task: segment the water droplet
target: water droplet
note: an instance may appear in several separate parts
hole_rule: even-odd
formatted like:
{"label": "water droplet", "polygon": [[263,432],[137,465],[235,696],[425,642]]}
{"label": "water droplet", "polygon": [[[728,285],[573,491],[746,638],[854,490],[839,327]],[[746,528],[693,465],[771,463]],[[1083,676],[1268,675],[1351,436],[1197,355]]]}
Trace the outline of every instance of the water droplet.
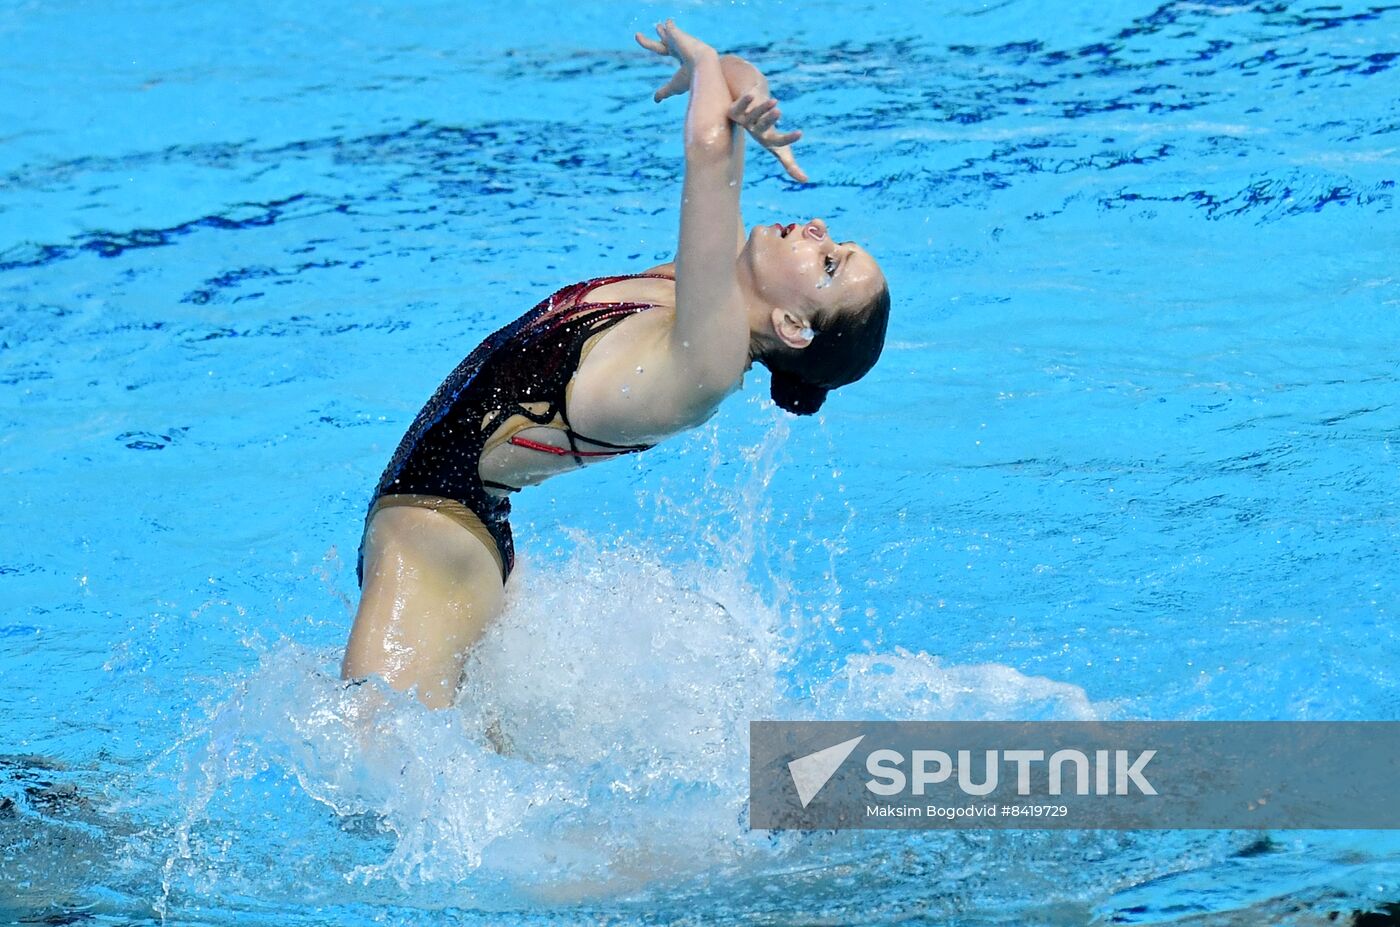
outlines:
{"label": "water droplet", "polygon": [[689,348],[691,343],[687,340],[686,340],[682,342],[683,349],[684,348]]}
{"label": "water droplet", "polygon": [[621,386],[620,391],[623,395],[627,395],[630,391],[630,387],[625,384]]}
{"label": "water droplet", "polygon": [[640,374],[644,373],[644,368],[640,365],[639,364],[636,368],[636,373]]}
{"label": "water droplet", "polygon": [[823,289],[828,287],[831,283],[831,279],[827,277],[822,277],[815,285],[815,289]]}

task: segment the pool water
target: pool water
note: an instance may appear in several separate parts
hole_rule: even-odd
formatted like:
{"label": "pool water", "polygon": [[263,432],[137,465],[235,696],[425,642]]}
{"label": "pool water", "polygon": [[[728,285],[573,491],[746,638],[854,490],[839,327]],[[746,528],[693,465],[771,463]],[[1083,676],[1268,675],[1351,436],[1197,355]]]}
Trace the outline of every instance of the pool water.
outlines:
{"label": "pool water", "polygon": [[[1400,898],[1400,838],[1383,832],[761,832],[744,827],[751,718],[1400,720],[1400,509],[1400,222],[1395,211],[1400,164],[1400,6],[1219,2],[651,3],[178,4],[148,0],[98,7],[69,1],[0,8],[0,474],[0,920],[92,924],[995,924],[1328,923]],[[439,381],[478,340],[564,283],[670,259],[677,229],[682,103],[649,100],[666,75],[630,38],[664,16],[768,72],[813,183],[800,187],[752,148],[743,208],[749,224],[820,216],[882,260],[895,304],[880,366],[807,420],[774,409],[761,371],[706,427],[645,454],[562,477],[517,498],[518,563],[505,615],[473,655],[457,710],[432,714],[374,684],[344,690],[336,671],[356,597],[354,558],[369,492],[407,424]]]}

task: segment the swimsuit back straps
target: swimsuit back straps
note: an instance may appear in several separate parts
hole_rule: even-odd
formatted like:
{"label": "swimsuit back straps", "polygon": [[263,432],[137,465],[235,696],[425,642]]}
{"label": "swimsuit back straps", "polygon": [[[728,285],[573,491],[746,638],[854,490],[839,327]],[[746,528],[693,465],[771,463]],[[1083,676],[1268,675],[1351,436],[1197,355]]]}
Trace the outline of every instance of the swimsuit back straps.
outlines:
{"label": "swimsuit back straps", "polygon": [[[568,450],[512,435],[508,440],[517,447],[573,458],[580,466],[588,459],[640,452],[652,446],[616,444],[579,434],[567,421],[566,393],[589,339],[634,314],[653,308],[655,304],[640,302],[603,303],[583,301],[593,290],[612,283],[633,278],[675,279],[665,273],[605,276],[563,287],[520,318],[492,334],[464,359],[439,387],[408,430],[381,479],[375,494],[412,493],[441,495],[470,505],[487,495],[478,470],[487,439],[500,423],[517,414],[526,420],[519,426],[551,425],[563,432],[569,444]],[[581,450],[579,441],[600,449]]]}

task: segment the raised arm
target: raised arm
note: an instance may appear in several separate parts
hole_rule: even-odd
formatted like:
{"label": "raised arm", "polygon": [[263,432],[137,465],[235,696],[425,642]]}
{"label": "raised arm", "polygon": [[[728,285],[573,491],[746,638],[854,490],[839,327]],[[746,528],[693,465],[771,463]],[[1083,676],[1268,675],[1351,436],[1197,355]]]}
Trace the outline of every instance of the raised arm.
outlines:
{"label": "raised arm", "polygon": [[[807,181],[790,148],[802,133],[779,131],[775,126],[781,114],[761,72],[738,55],[719,56],[711,47],[678,29],[670,20],[656,28],[660,41],[637,34],[637,41],[645,48],[680,62],[675,75],[654,94],[657,101],[688,92],[692,95],[685,122],[686,167],[682,198],[680,239],[676,258],[677,310],[670,351],[690,397],[703,401],[708,391],[714,399],[736,383],[748,361],[748,319],[737,289],[735,258],[748,237],[739,210],[744,160],[744,129],[775,156],[794,180]],[[727,254],[724,245],[726,224],[729,229]]]}
{"label": "raised arm", "polygon": [[735,230],[739,223],[739,201],[743,168],[743,133],[734,131],[729,116],[734,103],[716,50],[667,22],[657,27],[660,44],[638,37],[644,46],[677,59],[690,96],[684,127],[685,168],[676,267],[676,312],[666,351],[678,386],[683,382],[691,403],[704,404],[716,401],[737,383],[748,362],[749,333],[746,309],[736,279]]}

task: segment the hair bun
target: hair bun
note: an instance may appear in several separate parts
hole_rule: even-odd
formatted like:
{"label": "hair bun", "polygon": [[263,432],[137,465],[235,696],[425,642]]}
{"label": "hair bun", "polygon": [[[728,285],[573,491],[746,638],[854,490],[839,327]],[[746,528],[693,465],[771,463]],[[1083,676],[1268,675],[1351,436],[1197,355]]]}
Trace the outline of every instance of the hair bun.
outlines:
{"label": "hair bun", "polygon": [[829,389],[809,383],[790,373],[773,371],[770,389],[772,399],[781,408],[796,415],[811,415],[818,411],[826,399]]}

